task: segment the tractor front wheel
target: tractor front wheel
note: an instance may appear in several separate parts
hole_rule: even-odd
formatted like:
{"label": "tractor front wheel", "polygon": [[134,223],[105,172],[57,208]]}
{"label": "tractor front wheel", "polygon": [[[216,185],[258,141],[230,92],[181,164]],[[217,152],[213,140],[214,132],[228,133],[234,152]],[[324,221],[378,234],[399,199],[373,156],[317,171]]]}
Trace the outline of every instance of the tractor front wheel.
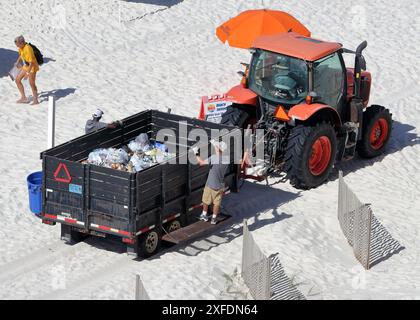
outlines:
{"label": "tractor front wheel", "polygon": [[334,163],[337,149],[337,141],[335,132],[332,126],[327,123],[321,123],[315,126],[298,125],[291,130],[288,141],[285,156],[285,171],[290,182],[295,187],[301,189],[308,189],[316,187],[326,181],[330,173]]}
{"label": "tractor front wheel", "polygon": [[384,152],[390,137],[392,129],[392,116],[389,111],[389,110],[382,106],[376,105],[372,105],[371,107],[367,108],[363,115],[362,137],[358,143],[357,148],[359,155],[364,158],[372,158],[378,156]]}

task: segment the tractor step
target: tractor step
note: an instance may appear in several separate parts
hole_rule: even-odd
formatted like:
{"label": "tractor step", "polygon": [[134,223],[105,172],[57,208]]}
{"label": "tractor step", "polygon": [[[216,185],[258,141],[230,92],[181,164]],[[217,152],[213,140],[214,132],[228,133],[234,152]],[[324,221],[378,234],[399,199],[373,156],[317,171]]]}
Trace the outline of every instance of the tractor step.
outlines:
{"label": "tractor step", "polygon": [[345,161],[347,161],[353,159],[355,155],[356,151],[356,143],[352,143],[351,146],[347,145],[346,145],[343,156],[342,160]]}
{"label": "tractor step", "polygon": [[339,147],[340,156],[341,154],[340,159],[343,161],[347,161],[353,159],[356,152],[357,143],[358,135],[358,125],[357,123],[347,122],[342,127],[343,131],[341,133],[341,138],[342,140],[340,149]]}
{"label": "tractor step", "polygon": [[348,161],[353,159],[354,157],[354,155],[347,155],[346,157],[345,155],[342,159],[342,161]]}

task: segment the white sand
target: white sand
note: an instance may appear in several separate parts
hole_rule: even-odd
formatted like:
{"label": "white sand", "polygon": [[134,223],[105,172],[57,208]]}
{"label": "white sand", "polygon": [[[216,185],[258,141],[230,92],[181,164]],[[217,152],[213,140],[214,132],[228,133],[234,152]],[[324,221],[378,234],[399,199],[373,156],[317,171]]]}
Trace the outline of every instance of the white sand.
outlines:
{"label": "white sand", "polygon": [[[39,153],[46,149],[47,94],[53,91],[57,93],[57,144],[82,135],[85,122],[98,105],[105,111],[105,120],[119,119],[149,108],[164,110],[169,107],[177,114],[197,116],[201,95],[223,92],[238,83],[239,62],[250,59],[247,51],[223,46],[214,35],[215,27],[243,10],[261,7],[261,1],[192,0],[178,1],[126,1],[109,0],[69,1],[0,0],[0,137],[0,298],[133,299],[136,273],[141,274],[150,297],[157,299],[220,299],[227,283],[221,273],[232,275],[240,268],[242,240],[240,222],[243,217],[251,217],[249,224],[255,238],[267,254],[278,252],[288,274],[303,282],[299,289],[310,299],[420,299],[420,209],[419,136],[420,118],[419,67],[420,25],[418,3],[414,0],[392,1],[344,1],[263,1],[267,7],[287,11],[303,22],[318,38],[341,42],[352,50],[365,38],[369,43],[365,55],[373,80],[370,103],[382,104],[391,109],[395,122],[393,135],[387,155],[373,160],[356,159],[338,166],[344,172],[346,180],[364,202],[372,203],[375,214],[389,231],[406,249],[367,272],[357,263],[339,228],[336,216],[337,200],[337,169],[329,182],[315,190],[301,192],[284,182],[267,187],[263,184],[247,183],[240,193],[226,197],[226,208],[236,215],[234,225],[208,238],[183,247],[163,252],[153,259],[137,262],[124,254],[118,245],[92,238],[71,248],[59,242],[59,225],[53,227],[41,224],[29,211],[26,180],[28,174],[41,168]],[[54,60],[45,64],[39,73],[38,85],[43,101],[39,106],[17,105],[17,88],[5,74],[17,57],[13,39],[21,33],[40,48],[46,57]],[[157,3],[175,4],[169,9]],[[241,298],[240,294],[228,294],[229,298]],[[357,12],[361,13],[357,19],[352,16]]]}

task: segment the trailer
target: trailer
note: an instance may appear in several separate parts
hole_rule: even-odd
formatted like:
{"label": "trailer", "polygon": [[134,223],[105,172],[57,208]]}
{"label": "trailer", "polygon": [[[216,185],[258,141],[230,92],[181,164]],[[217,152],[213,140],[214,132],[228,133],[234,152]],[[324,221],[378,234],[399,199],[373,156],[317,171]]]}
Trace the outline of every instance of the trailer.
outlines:
{"label": "trailer", "polygon": [[[193,224],[202,225],[197,218],[200,211],[201,198],[209,170],[208,166],[202,167],[187,161],[189,148],[196,143],[195,139],[187,138],[192,129],[202,129],[210,138],[214,130],[227,129],[218,137],[224,139],[237,134],[239,129],[214,123],[153,110],[147,110],[121,120],[121,127],[115,129],[105,128],[77,138],[41,153],[43,174],[42,195],[42,222],[50,225],[61,224],[61,238],[69,243],[75,243],[90,235],[104,237],[108,235],[120,237],[127,246],[127,252],[142,257],[148,257],[156,253],[159,249],[162,237],[190,226],[189,230]],[[90,152],[97,148],[122,147],[141,133],[147,133],[151,142],[156,140],[156,136],[160,129],[170,129],[174,139],[161,142],[176,148],[176,164],[167,161],[135,173],[84,163]],[[226,192],[238,192],[239,166],[231,149],[231,163],[225,176]],[[186,137],[180,133],[180,121],[188,133]],[[209,148],[210,144],[206,141],[205,146]]]}

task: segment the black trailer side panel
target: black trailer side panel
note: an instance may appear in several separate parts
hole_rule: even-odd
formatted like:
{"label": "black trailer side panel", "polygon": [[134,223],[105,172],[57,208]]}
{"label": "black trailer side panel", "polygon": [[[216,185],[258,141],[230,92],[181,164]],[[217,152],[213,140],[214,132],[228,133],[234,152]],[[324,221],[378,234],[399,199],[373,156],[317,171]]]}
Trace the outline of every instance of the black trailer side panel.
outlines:
{"label": "black trailer side panel", "polygon": [[90,196],[88,202],[88,208],[90,224],[100,225],[114,228],[125,231],[130,231],[131,216],[130,213],[132,209],[131,200],[136,188],[135,181],[135,175],[130,173],[97,166],[90,166],[89,184]]}
{"label": "black trailer side panel", "polygon": [[66,160],[58,159],[47,155],[44,159],[44,165],[43,203],[44,213],[75,219],[80,222],[83,222],[87,219],[84,211],[84,192],[85,186],[84,169],[82,164]]}

